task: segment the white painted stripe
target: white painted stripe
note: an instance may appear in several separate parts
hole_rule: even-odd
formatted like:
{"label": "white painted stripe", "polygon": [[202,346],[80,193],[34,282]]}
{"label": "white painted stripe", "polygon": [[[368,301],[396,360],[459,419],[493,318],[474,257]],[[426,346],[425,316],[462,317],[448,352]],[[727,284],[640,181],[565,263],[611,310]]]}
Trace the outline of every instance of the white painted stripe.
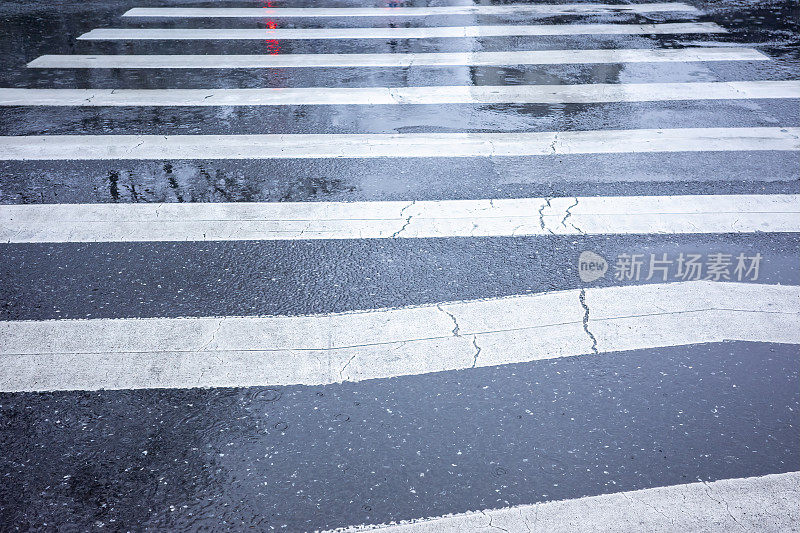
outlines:
{"label": "white painted stripe", "polygon": [[697,13],[697,8],[681,3],[602,4],[527,4],[505,5],[464,5],[425,7],[408,7],[324,8],[134,8],[124,13],[124,17],[233,18],[321,17],[403,17],[449,15],[507,15],[519,13],[541,15],[637,13],[672,12]]}
{"label": "white painted stripe", "polygon": [[143,28],[95,29],[78,37],[79,40],[234,40],[293,39],[402,39],[512,36],[582,35],[601,34],[614,35],[716,33],[726,33],[725,29],[714,23],[668,23],[664,24],[593,24],[557,25],[501,25],[409,28],[404,27],[372,28],[269,29],[213,29]]}
{"label": "white painted stripe", "polygon": [[800,151],[800,128],[760,127],[756,128],[707,128],[620,130],[514,133],[419,133],[397,134],[283,134],[227,135],[77,135],[9,136],[0,137],[0,160],[37,160],[242,159],[330,158],[489,157],[522,156],[550,156],[564,154],[637,153],[697,151]]}
{"label": "white painted stripe", "polygon": [[800,195],[688,195],[681,196],[592,197],[541,199],[534,198],[514,199],[400,202],[224,203],[0,205],[0,242],[15,243],[264,240],[428,238],[580,234],[642,234],[800,232]]}
{"label": "white painted stripe", "polygon": [[42,89],[0,88],[0,106],[225,106],[234,105],[249,106],[272,105],[359,105],[513,103],[585,103],[693,100],[769,99],[800,98],[800,81],[767,81],[612,84],[558,85],[381,87],[346,88],[334,87],[226,89]]}
{"label": "white painted stripe", "polygon": [[351,533],[376,530],[388,533],[458,533],[466,531],[496,531],[517,532],[534,531],[552,533],[594,532],[611,531],[618,533],[660,532],[795,531],[800,520],[800,471],[758,477],[742,478],[668,486],[506,508],[466,513],[380,526],[364,526],[335,530],[339,533]]}
{"label": "white painted stripe", "polygon": [[586,64],[609,63],[662,62],[746,61],[770,60],[767,56],[754,49],[733,47],[720,48],[560,50],[479,52],[345,54],[223,55],[43,55],[27,64],[31,68],[264,68],[325,67],[399,67],[422,66],[479,66],[533,64]]}
{"label": "white painted stripe", "polygon": [[[515,363],[594,353],[616,351],[734,340],[800,344],[800,287],[722,282],[694,281],[668,284],[609,287],[395,309],[312,316],[113,319],[24,321],[0,322],[0,392],[24,391],[212,387],[337,383]],[[590,317],[584,327],[586,308]]]}

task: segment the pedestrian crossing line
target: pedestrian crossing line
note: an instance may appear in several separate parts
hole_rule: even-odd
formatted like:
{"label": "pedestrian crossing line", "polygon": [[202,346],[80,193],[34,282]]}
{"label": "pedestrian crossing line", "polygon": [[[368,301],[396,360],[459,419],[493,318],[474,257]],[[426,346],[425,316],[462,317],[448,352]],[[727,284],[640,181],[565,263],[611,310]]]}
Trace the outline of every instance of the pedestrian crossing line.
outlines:
{"label": "pedestrian crossing line", "polygon": [[499,25],[408,28],[404,27],[370,28],[270,29],[209,29],[113,28],[95,29],[81,35],[77,40],[261,40],[266,38],[275,39],[410,39],[433,38],[522,36],[573,35],[591,35],[596,34],[613,35],[694,34],[727,33],[725,29],[714,23],[692,23],[637,24],[515,25]]}
{"label": "pedestrian crossing line", "polygon": [[800,498],[800,472],[788,472],[756,477],[741,478],[667,486],[607,494],[568,500],[552,501],[506,508],[478,511],[377,526],[360,526],[338,529],[336,533],[353,533],[372,530],[388,533],[459,533],[465,531],[487,531],[493,529],[504,531],[531,531],[531,525],[535,525],[537,531],[552,533],[570,533],[576,531],[604,531],[631,532],[644,530],[653,531],[728,531],[740,529],[746,531],[793,531],[800,519],[797,503]]}
{"label": "pedestrian crossing line", "polygon": [[201,106],[355,105],[468,104],[517,103],[593,103],[695,100],[779,99],[800,98],[800,81],[754,81],[667,83],[552,85],[468,86],[374,87],[347,88],[333,87],[224,89],[46,89],[0,88],[0,106]]}
{"label": "pedestrian crossing line", "polygon": [[263,134],[241,135],[76,135],[0,136],[0,160],[138,160],[153,159],[210,160],[215,159],[402,158],[549,156],[571,154],[643,153],[666,152],[731,151],[800,151],[800,128],[755,127],[751,128],[701,128],[498,133],[414,133],[392,134]]}
{"label": "pedestrian crossing line", "polygon": [[658,62],[766,61],[771,58],[754,49],[732,47],[720,48],[551,50],[526,51],[414,53],[336,54],[228,55],[43,55],[28,63],[28,68],[136,68],[143,69],[166,68],[231,68],[370,67],[451,66],[484,66],[534,64],[538,65]]}
{"label": "pedestrian crossing line", "polygon": [[206,203],[132,204],[29,204],[0,206],[0,243],[208,241],[492,237],[577,234],[685,234],[777,232],[800,232],[800,195],[687,195],[682,196],[584,197],[575,198],[420,201],[416,202]]}
{"label": "pedestrian crossing line", "polygon": [[290,17],[401,17],[451,15],[509,15],[516,14],[541,15],[628,14],[668,12],[699,13],[696,8],[683,3],[665,3],[617,4],[586,3],[582,4],[523,4],[501,5],[463,5],[424,7],[387,7],[313,8],[202,8],[195,7],[181,8],[147,7],[133,8],[124,13],[124,17],[211,18],[267,18]]}
{"label": "pedestrian crossing line", "polygon": [[0,321],[0,356],[3,362],[0,384],[1,392],[159,388],[234,387],[300,384],[315,385],[422,374],[591,354],[733,340],[800,344],[800,312],[797,308],[800,287],[727,282],[691,281],[594,288],[512,297],[339,314],[296,316]]}

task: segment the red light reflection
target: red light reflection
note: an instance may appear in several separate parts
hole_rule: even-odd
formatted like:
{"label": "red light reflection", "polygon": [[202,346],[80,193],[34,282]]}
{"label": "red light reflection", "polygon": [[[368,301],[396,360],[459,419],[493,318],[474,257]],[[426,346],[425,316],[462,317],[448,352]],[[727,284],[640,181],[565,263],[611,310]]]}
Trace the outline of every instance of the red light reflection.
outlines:
{"label": "red light reflection", "polygon": [[[280,54],[281,48],[280,43],[278,39],[266,39],[267,51],[270,55],[276,55]],[[277,27],[277,22],[273,19],[266,19],[266,33],[269,34],[271,30],[275,30]],[[265,2],[264,9],[274,8],[272,0],[266,0]]]}

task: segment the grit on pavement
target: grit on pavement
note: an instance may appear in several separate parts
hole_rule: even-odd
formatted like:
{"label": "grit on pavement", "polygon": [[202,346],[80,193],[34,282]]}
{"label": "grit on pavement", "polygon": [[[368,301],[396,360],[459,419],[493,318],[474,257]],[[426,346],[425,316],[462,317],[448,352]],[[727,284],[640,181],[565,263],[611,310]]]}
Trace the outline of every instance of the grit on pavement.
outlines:
{"label": "grit on pavement", "polygon": [[319,531],[385,528],[389,531],[800,531],[800,9],[796,2],[751,0],[639,3],[298,0],[4,0],[0,13],[0,531]]}

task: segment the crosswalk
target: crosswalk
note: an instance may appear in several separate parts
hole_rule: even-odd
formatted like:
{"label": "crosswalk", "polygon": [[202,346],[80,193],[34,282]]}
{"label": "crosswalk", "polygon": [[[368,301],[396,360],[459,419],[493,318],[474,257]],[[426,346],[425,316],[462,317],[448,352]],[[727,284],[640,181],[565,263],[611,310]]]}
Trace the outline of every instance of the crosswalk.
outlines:
{"label": "crosswalk", "polygon": [[487,52],[480,51],[464,53],[458,52],[425,53],[333,54],[241,55],[154,55],[43,55],[28,63],[29,68],[121,68],[164,69],[201,68],[233,69],[242,68],[304,68],[446,66],[541,65],[613,63],[716,61],[748,61],[769,60],[754,48],[717,48],[641,49],[555,50]]}
{"label": "crosswalk", "polygon": [[145,135],[86,135],[8,136],[0,139],[0,160],[205,159],[387,158],[548,156],[562,154],[584,154],[707,151],[800,151],[800,128],[761,127],[757,128],[693,128],[650,130],[614,130],[514,133],[467,133],[348,134],[187,135],[173,136]]}
{"label": "crosswalk", "polygon": [[800,195],[720,195],[546,198],[393,202],[235,203],[105,204],[35,204],[6,206],[1,214],[0,242],[12,243],[55,242],[120,242],[258,240],[361,239],[525,236],[536,235],[668,234],[786,232],[800,232]]}
{"label": "crosswalk", "polygon": [[799,287],[750,284],[727,286],[723,283],[685,282],[672,284],[576,290],[497,300],[487,300],[335,315],[292,317],[250,317],[20,321],[0,324],[5,350],[4,361],[7,375],[0,384],[4,392],[66,390],[323,385],[533,361],[570,356],[733,340],[800,344],[800,314],[795,305],[800,297]]}
{"label": "crosswalk", "polygon": [[795,99],[800,92],[800,81],[745,81],[741,82],[709,82],[549,85],[473,86],[371,87],[350,88],[344,87],[249,89],[32,89],[11,88],[0,89],[0,106],[79,106],[83,107],[136,106],[198,106],[203,107],[239,105],[243,106],[276,105],[398,105],[473,104],[590,103],[765,99]]}
{"label": "crosswalk", "polygon": [[563,25],[457,26],[415,28],[403,27],[381,28],[289,29],[264,30],[260,29],[162,29],[154,28],[132,29],[95,29],[78,37],[79,40],[234,40],[252,39],[262,40],[266,37],[274,39],[409,39],[432,38],[567,35],[641,35],[725,33],[723,28],[713,23],[678,23],[672,24],[600,24]]}
{"label": "crosswalk", "polygon": [[[750,529],[791,530],[795,524],[795,513],[792,507],[797,499],[797,473],[790,473],[762,477],[689,484],[604,495],[574,500],[560,501],[480,513],[461,514],[438,519],[390,525],[379,530],[393,533],[458,532],[467,529],[501,529],[507,531],[528,531],[532,526],[554,532],[569,532],[581,529],[593,531],[609,530],[622,531],[634,531],[646,524],[649,529],[659,531],[713,530]],[[726,503],[725,508],[707,509],[708,498]],[[354,527],[343,530],[348,532],[369,531],[374,529]]]}
{"label": "crosswalk", "polygon": [[[258,7],[172,5],[166,3],[118,10],[119,25],[76,30],[74,50],[43,50],[17,64],[35,83],[0,88],[0,110],[42,118],[23,135],[4,126],[0,142],[0,244],[7,258],[0,325],[0,403],[20,412],[41,409],[84,425],[59,436],[105,462],[117,434],[138,443],[134,469],[161,470],[159,485],[180,485],[213,462],[222,477],[207,482],[215,496],[164,496],[133,483],[125,490],[141,493],[157,527],[182,530],[200,514],[216,529],[458,531],[468,528],[563,531],[580,529],[657,530],[757,527],[756,511],[777,530],[796,522],[797,476],[797,351],[800,344],[800,285],[796,265],[781,265],[800,235],[800,193],[780,177],[800,149],[800,82],[769,71],[775,61],[762,46],[730,40],[731,29],[684,3],[395,5],[367,6],[258,2]],[[88,503],[38,489],[40,496],[14,511],[42,522],[117,527],[132,508],[113,488],[102,513],[89,520]],[[509,253],[550,264],[547,283],[522,288]],[[69,200],[46,201],[29,190],[28,178],[70,190]],[[450,299],[442,301],[419,273],[449,270]],[[344,261],[364,268],[335,282],[322,274]],[[732,162],[690,181],[684,170],[702,162]],[[454,190],[472,179],[475,185],[449,197],[430,190],[435,180],[448,181]],[[46,469],[46,459],[13,449],[14,462]],[[601,273],[584,283],[577,270],[586,253]],[[703,254],[697,277],[667,275]],[[760,171],[728,186],[744,159]],[[762,278],[755,263],[736,280],[732,268],[766,256]],[[351,292],[371,305],[324,301]],[[528,179],[547,193],[535,196],[517,192]],[[451,110],[471,126],[459,129],[446,121]],[[661,165],[672,181],[653,179],[649,168]],[[128,425],[137,417],[152,427],[140,435]],[[302,191],[300,202],[279,190],[286,183]],[[191,189],[213,190],[212,202],[200,202]],[[243,302],[244,315],[226,312],[228,300]],[[66,462],[57,482],[78,478]],[[204,416],[214,420],[208,433],[194,429]],[[298,86],[291,71],[320,80]],[[548,175],[554,166],[571,175],[565,182]],[[313,402],[334,397],[338,413]],[[246,198],[230,198],[231,187],[247,190]],[[434,266],[404,267],[410,257]],[[411,129],[391,121],[407,113]],[[559,130],[541,117],[558,115]],[[251,421],[251,404],[266,418]],[[375,295],[392,293],[388,307]],[[598,193],[577,192],[590,182]],[[690,182],[710,182],[701,192]]]}
{"label": "crosswalk", "polygon": [[459,15],[465,14],[488,15],[506,15],[519,13],[533,15],[591,14],[620,13],[697,12],[696,8],[682,3],[644,3],[624,5],[616,4],[578,3],[580,4],[563,4],[469,5],[410,7],[390,6],[379,8],[340,7],[326,8],[309,7],[305,8],[276,8],[269,6],[254,8],[243,8],[141,7],[128,10],[122,16],[129,17],[253,17],[257,18],[270,17],[363,17]]}

